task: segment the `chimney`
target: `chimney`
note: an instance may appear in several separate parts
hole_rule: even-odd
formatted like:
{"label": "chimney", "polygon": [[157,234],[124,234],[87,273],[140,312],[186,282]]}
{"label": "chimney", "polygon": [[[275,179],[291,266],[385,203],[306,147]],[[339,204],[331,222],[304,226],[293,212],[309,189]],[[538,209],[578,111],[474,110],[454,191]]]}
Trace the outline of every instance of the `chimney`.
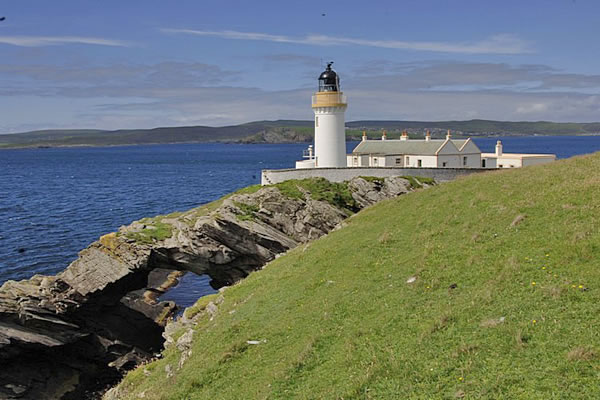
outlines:
{"label": "chimney", "polygon": [[405,141],[409,140],[408,139],[408,135],[406,130],[405,129],[402,133],[400,140]]}
{"label": "chimney", "polygon": [[431,134],[429,130],[426,131],[425,141],[430,141],[431,139]]}
{"label": "chimney", "polygon": [[362,136],[362,141],[366,141],[367,140],[367,136],[366,131],[363,131]]}
{"label": "chimney", "polygon": [[386,130],[383,130],[382,137],[381,139],[385,141],[386,139],[387,141],[387,135]]}
{"label": "chimney", "polygon": [[499,140],[498,140],[495,147],[495,152],[496,156],[502,156],[503,154],[503,146],[501,141]]}
{"label": "chimney", "polygon": [[449,128],[447,131],[446,139],[448,139],[446,140],[451,139],[451,132]]}

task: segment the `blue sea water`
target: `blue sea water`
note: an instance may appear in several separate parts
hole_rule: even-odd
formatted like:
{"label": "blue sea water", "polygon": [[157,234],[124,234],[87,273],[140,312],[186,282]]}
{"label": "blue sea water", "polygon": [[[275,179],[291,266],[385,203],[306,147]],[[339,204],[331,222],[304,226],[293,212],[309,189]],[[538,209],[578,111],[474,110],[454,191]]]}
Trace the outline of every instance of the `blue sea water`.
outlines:
{"label": "blue sea water", "polygon": [[[270,168],[292,168],[307,144],[279,144],[251,145],[210,143],[90,148],[67,148],[0,150],[0,284],[9,279],[17,280],[28,278],[34,274],[54,274],[62,270],[77,257],[77,253],[100,236],[140,218],[187,209],[212,201],[239,188],[260,182],[260,170]],[[504,152],[554,153],[563,158],[600,150],[600,136],[573,136],[551,137],[538,136],[534,137],[503,137]],[[208,279],[187,274],[177,289],[166,295],[184,305],[211,291],[207,284]],[[497,138],[480,138],[474,140],[483,152],[492,152]],[[348,143],[348,149],[352,149],[356,143]]]}

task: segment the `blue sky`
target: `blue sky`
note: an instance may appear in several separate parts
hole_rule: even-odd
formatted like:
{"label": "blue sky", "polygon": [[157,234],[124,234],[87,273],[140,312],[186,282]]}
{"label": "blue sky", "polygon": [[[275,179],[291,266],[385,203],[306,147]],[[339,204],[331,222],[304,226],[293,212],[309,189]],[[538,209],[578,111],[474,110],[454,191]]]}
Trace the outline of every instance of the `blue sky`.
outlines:
{"label": "blue sky", "polygon": [[0,15],[7,19],[0,23],[0,133],[51,128],[102,128],[107,129],[194,125],[220,126],[264,119],[311,119],[310,98],[323,63],[333,59],[349,102],[347,120],[370,119],[420,120],[472,119],[579,121],[600,121],[600,52],[598,19],[600,2],[590,0],[500,1],[381,1],[377,2],[321,1],[284,2],[280,1],[95,1],[83,0],[39,1],[21,0],[0,2]]}

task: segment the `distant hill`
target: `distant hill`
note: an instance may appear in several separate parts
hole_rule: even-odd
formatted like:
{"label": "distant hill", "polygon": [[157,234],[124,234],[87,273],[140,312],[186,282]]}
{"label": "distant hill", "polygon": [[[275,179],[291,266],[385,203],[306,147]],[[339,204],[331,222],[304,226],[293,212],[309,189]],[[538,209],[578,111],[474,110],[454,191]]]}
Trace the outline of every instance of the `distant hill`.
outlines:
{"label": "distant hill", "polygon": [[[103,130],[86,129],[76,130],[44,130],[0,135],[0,148],[39,147],[131,145],[148,144],[214,142],[262,143],[311,142],[314,133],[313,121],[289,120],[259,121],[224,127],[194,126],[184,127],[163,127],[151,129]],[[346,123],[348,139],[359,139],[363,130],[371,137],[377,137],[384,128],[392,135],[406,129],[412,137],[422,136],[425,130],[431,130],[433,136],[443,136],[447,129],[451,129],[455,135],[483,136],[504,135],[565,135],[596,134],[600,133],[600,123],[558,123],[542,121],[536,122],[515,122],[481,120],[445,121],[432,122],[410,121],[354,121]]]}

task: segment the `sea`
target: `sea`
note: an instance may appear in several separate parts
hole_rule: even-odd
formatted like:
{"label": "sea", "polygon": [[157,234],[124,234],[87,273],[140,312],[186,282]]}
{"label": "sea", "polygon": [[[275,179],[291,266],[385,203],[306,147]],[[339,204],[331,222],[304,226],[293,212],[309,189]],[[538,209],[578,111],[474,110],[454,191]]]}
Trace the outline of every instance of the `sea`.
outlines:
{"label": "sea", "polygon": [[[78,252],[101,236],[141,218],[185,210],[204,204],[245,186],[260,183],[261,169],[292,168],[308,144],[239,144],[203,143],[198,144],[145,145],[141,146],[52,148],[0,150],[0,284],[8,280],[22,280],[37,274],[55,274],[68,266],[77,256]],[[562,158],[600,151],[600,136],[538,136],[508,137],[473,138],[483,152],[493,152],[496,140],[501,139],[506,153],[553,153]],[[176,287],[160,299],[173,300],[183,307],[193,304],[198,297],[215,292],[209,285],[209,277],[187,273]],[[356,146],[357,142],[347,142],[348,152]]]}

